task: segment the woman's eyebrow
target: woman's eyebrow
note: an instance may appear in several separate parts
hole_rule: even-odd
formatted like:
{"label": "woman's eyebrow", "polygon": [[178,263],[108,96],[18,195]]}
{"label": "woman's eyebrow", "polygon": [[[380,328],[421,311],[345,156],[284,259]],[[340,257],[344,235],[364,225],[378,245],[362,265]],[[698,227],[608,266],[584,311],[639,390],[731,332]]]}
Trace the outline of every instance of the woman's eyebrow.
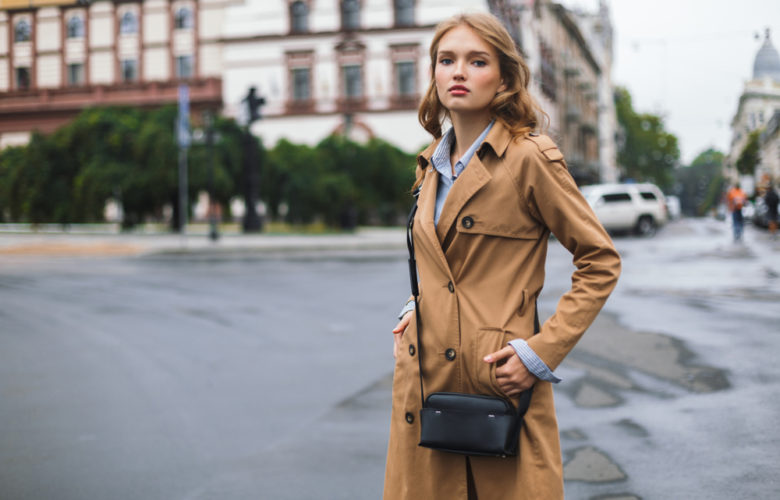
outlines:
{"label": "woman's eyebrow", "polygon": [[[474,56],[483,57],[491,57],[491,53],[484,51],[471,51],[467,53],[467,57],[476,57]],[[444,50],[438,52],[439,56],[445,55],[450,56],[456,55],[454,51]]]}

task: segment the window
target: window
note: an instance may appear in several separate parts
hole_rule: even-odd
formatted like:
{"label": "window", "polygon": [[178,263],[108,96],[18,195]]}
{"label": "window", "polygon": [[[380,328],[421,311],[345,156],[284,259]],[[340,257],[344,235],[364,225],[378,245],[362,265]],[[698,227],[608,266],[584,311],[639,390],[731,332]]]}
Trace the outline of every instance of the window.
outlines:
{"label": "window", "polygon": [[26,90],[30,88],[31,79],[30,76],[30,68],[26,67],[16,67],[16,88],[20,90]]}
{"label": "window", "polygon": [[84,65],[81,63],[77,63],[75,64],[68,64],[67,69],[67,83],[71,86],[75,86],[84,84]]}
{"label": "window", "polygon": [[650,192],[640,192],[641,197],[645,200],[656,201],[657,199],[656,195],[654,193]]}
{"label": "window", "polygon": [[126,59],[121,61],[121,76],[123,82],[132,82],[138,80],[138,64],[136,59]]}
{"label": "window", "polygon": [[137,33],[138,29],[138,24],[136,15],[133,12],[127,11],[122,15],[120,22],[120,34],[132,34]]}
{"label": "window", "polygon": [[291,21],[291,32],[296,33],[300,33],[308,31],[308,17],[309,11],[307,3],[300,0],[292,3],[290,7]]}
{"label": "window", "polygon": [[27,42],[31,40],[31,28],[29,22],[25,19],[20,19],[16,24],[14,30],[14,42]]}
{"label": "window", "polygon": [[557,84],[556,77],[556,68],[554,60],[554,52],[550,46],[543,41],[540,41],[540,78],[541,90],[544,95],[552,101],[556,101]]}
{"label": "window", "polygon": [[412,96],[416,94],[416,78],[415,63],[412,61],[404,61],[396,63],[397,87],[399,96]]}
{"label": "window", "polygon": [[67,38],[83,38],[85,35],[84,23],[82,18],[78,15],[74,15],[68,20],[67,27]]}
{"label": "window", "polygon": [[311,90],[310,79],[311,73],[310,68],[293,68],[292,73],[293,86],[292,99],[295,101],[303,101],[311,99]]}
{"label": "window", "polygon": [[631,196],[627,193],[614,193],[612,194],[604,194],[602,197],[605,203],[631,202]]}
{"label": "window", "polygon": [[346,98],[351,99],[359,98],[363,96],[361,66],[359,65],[348,65],[342,67],[344,79],[344,94]]}
{"label": "window", "polygon": [[181,79],[185,79],[193,77],[193,58],[190,54],[186,56],[176,56],[176,77]]}
{"label": "window", "polygon": [[187,7],[182,8],[178,9],[175,15],[175,29],[192,29],[194,26],[193,14],[191,9]]}
{"label": "window", "polygon": [[414,6],[415,0],[394,0],[394,8],[395,26],[414,26]]}
{"label": "window", "polygon": [[342,29],[347,30],[351,30],[358,29],[360,24],[360,7],[359,0],[341,0],[341,9]]}

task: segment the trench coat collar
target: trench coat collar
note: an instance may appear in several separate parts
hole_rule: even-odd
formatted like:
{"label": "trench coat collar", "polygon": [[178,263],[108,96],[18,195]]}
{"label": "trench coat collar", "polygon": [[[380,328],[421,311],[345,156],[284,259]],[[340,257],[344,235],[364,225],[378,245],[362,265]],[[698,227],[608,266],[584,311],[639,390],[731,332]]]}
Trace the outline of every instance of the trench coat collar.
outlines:
{"label": "trench coat collar", "polygon": [[509,131],[501,120],[497,119],[494,125],[483,142],[482,146],[478,149],[477,154],[481,159],[484,154],[486,146],[490,146],[498,158],[502,157],[513,138],[511,132]]}
{"label": "trench coat collar", "polygon": [[[487,145],[491,147],[498,158],[502,157],[512,139],[512,134],[506,127],[501,120],[496,119],[494,125],[477,151],[477,155],[481,157]],[[436,139],[417,156],[418,166],[424,170],[431,165],[431,158],[443,137],[443,135]]]}

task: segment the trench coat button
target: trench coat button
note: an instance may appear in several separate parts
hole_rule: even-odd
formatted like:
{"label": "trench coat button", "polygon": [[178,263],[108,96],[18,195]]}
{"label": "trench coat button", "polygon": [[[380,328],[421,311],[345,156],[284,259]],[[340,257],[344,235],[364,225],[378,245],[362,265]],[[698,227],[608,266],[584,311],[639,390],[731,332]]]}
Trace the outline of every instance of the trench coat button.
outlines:
{"label": "trench coat button", "polygon": [[405,416],[407,423],[412,424],[414,420],[414,415],[412,414],[413,413],[407,412]]}
{"label": "trench coat button", "polygon": [[447,285],[447,287],[450,292],[450,293],[454,293],[454,284],[451,282],[453,281],[449,281]]}
{"label": "trench coat button", "polygon": [[410,344],[409,347],[409,354],[412,356],[414,356],[415,352],[415,346]]}
{"label": "trench coat button", "polygon": [[456,356],[456,352],[454,348],[450,348],[445,351],[445,356],[447,360],[452,361],[454,360]]}
{"label": "trench coat button", "polygon": [[474,219],[470,216],[464,216],[461,222],[463,227],[467,229],[468,229],[472,228],[474,224]]}

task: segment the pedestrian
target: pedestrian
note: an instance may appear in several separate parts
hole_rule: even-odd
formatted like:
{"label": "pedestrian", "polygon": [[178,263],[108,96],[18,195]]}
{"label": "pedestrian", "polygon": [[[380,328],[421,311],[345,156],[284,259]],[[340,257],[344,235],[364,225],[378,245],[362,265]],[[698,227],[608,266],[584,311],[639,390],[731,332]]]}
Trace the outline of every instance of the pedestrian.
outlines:
{"label": "pedestrian", "polygon": [[[418,157],[415,186],[420,188],[412,231],[420,283],[419,310],[409,301],[393,331],[395,364],[392,411],[384,490],[384,499],[478,499],[563,500],[562,460],[551,386],[561,380],[553,373],[599,312],[617,282],[621,261],[610,239],[568,173],[563,156],[550,138],[537,132],[545,115],[529,95],[530,72],[509,35],[497,19],[487,14],[463,14],[444,21],[437,28],[430,47],[431,79],[418,111],[419,122],[435,139]],[[418,446],[420,435],[421,383],[416,355],[424,354],[421,361],[425,395],[440,391],[508,397],[517,406],[521,392],[532,388],[530,405],[521,430],[517,455],[504,458],[455,454]],[[572,288],[561,297],[556,310],[534,336],[536,302],[543,285],[546,253],[550,232],[573,254]],[[419,320],[422,345],[417,344]]]}
{"label": "pedestrian", "polygon": [[763,197],[767,207],[767,213],[768,227],[771,237],[775,240],[778,227],[778,209],[779,197],[772,182],[770,182],[768,186],[767,191]]}
{"label": "pedestrian", "polygon": [[747,200],[747,197],[744,191],[742,190],[739,181],[727,192],[727,201],[728,207],[732,214],[732,225],[734,242],[741,241],[744,228],[744,222],[742,210]]}

